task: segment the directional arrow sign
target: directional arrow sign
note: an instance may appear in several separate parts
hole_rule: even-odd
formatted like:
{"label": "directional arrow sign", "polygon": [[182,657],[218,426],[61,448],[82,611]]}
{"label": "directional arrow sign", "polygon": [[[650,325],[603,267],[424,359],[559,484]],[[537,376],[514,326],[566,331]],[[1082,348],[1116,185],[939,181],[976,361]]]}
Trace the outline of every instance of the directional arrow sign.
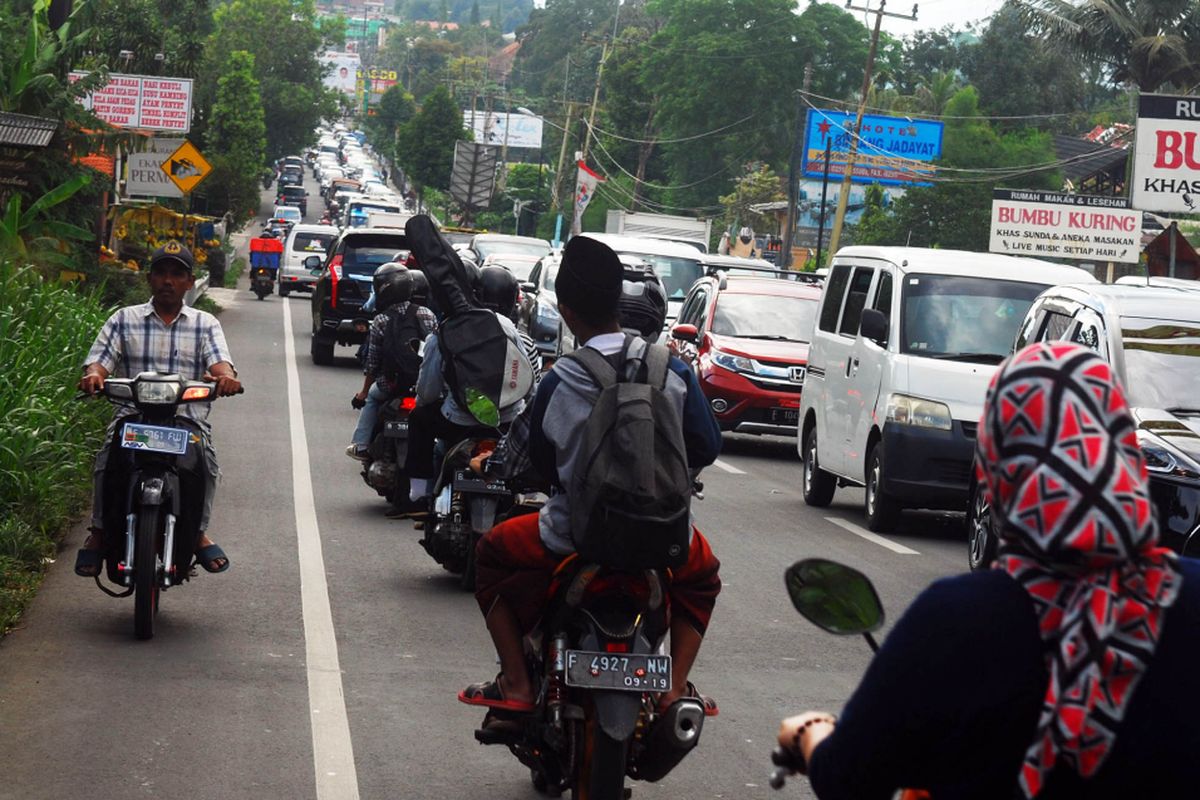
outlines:
{"label": "directional arrow sign", "polygon": [[189,193],[211,172],[212,167],[202,155],[190,142],[185,140],[181,146],[177,149],[161,164],[161,168],[170,180],[184,193]]}

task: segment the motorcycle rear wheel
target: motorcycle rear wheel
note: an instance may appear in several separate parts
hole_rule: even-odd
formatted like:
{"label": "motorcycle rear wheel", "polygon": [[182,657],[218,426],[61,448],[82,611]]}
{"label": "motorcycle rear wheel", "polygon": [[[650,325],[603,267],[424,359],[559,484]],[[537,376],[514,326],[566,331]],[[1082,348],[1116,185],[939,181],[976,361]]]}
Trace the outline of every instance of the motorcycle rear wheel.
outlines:
{"label": "motorcycle rear wheel", "polygon": [[134,620],[135,634],[138,639],[147,640],[154,636],[154,620],[157,610],[160,590],[157,578],[157,545],[159,533],[161,510],[159,506],[142,507],[139,513],[135,547],[134,580],[135,615]]}
{"label": "motorcycle rear wheel", "polygon": [[596,716],[594,706],[588,704],[582,726],[583,732],[582,746],[572,786],[572,800],[623,800],[624,796],[626,765],[628,750],[628,742],[615,740],[603,731]]}

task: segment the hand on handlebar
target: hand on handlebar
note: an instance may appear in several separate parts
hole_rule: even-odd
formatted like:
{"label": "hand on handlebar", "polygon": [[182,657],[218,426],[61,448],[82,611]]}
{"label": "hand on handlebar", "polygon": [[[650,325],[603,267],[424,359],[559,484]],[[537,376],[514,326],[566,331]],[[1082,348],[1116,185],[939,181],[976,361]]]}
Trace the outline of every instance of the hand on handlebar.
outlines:
{"label": "hand on handlebar", "polygon": [[81,378],[77,385],[80,390],[86,394],[93,396],[104,389],[105,376],[95,373],[88,373]]}
{"label": "hand on handlebar", "polygon": [[364,408],[366,404],[366,392],[359,392],[352,397],[351,402],[352,408],[356,410],[360,410]]}
{"label": "hand on handlebar", "polygon": [[202,381],[216,383],[216,396],[221,397],[226,397],[244,392],[241,382],[235,377],[228,375],[215,376],[207,373],[202,377]]}
{"label": "hand on handlebar", "polygon": [[470,460],[470,469],[477,474],[484,475],[486,462],[489,457],[493,454],[494,450],[487,450],[481,452]]}

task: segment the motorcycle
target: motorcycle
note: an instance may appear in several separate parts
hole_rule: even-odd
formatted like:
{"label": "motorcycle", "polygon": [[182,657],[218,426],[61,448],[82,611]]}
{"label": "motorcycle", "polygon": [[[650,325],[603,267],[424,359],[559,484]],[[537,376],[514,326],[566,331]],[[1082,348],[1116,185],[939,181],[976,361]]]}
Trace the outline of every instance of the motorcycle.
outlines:
{"label": "motorcycle", "polygon": [[104,382],[103,393],[112,403],[135,406],[138,412],[123,419],[118,427],[105,478],[105,496],[115,501],[106,504],[105,530],[124,530],[124,537],[107,536],[105,558],[109,580],[127,590],[119,594],[102,585],[99,573],[95,579],[101,590],[113,597],[134,596],[134,631],[138,639],[152,639],[162,592],[186,582],[190,577],[199,527],[203,481],[199,471],[199,459],[204,457],[198,434],[175,416],[179,405],[213,400],[215,384],[184,380],[179,375],[145,372],[132,379],[109,378]]}
{"label": "motorcycle", "polygon": [[625,572],[607,569],[572,555],[557,570],[541,625],[524,640],[529,669],[539,684],[535,709],[504,726],[487,725],[475,732],[476,740],[487,745],[505,745],[529,769],[535,790],[554,798],[569,789],[576,800],[622,800],[626,795],[625,777],[654,783],[664,777],[698,744],[706,714],[700,699],[685,696],[665,710],[658,710],[657,695],[671,689],[672,664],[664,643],[670,624],[666,592],[667,575],[664,571]]}
{"label": "motorcycle", "polygon": [[[883,626],[885,618],[882,604],[874,587],[866,576],[854,569],[834,561],[818,558],[797,561],[785,571],[785,585],[793,605],[800,614],[822,630],[838,635],[863,635],[873,653],[878,651],[878,644],[872,634]],[[770,757],[775,768],[768,782],[773,789],[782,789],[789,776],[807,771],[802,756],[777,746]],[[928,792],[914,789],[902,789],[897,796],[898,800],[929,800]]]}
{"label": "motorcycle", "polygon": [[278,272],[283,244],[277,237],[262,237],[251,240],[250,253],[250,287],[261,302],[266,296],[274,293],[274,287]]}
{"label": "motorcycle", "polygon": [[381,408],[367,453],[368,457],[363,463],[362,474],[365,483],[374,489],[390,503],[395,503],[406,496],[408,491],[408,478],[403,469],[408,450],[409,415],[416,406],[415,396],[403,396],[391,399]]}

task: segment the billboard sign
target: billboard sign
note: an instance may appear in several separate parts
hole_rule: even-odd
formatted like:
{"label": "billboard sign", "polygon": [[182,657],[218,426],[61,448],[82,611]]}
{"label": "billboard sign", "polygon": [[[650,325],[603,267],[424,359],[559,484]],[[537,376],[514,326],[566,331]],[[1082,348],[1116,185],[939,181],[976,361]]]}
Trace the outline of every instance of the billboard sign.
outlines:
{"label": "billboard sign", "polygon": [[538,149],[542,147],[543,121],[541,117],[513,113],[474,111],[468,109],[463,112],[464,127],[473,131],[476,142],[498,145],[514,148],[529,148]]}
{"label": "billboard sign", "polygon": [[358,86],[358,74],[361,68],[361,59],[359,54],[351,52],[335,52],[331,51],[323,54],[320,59],[328,68],[323,80],[324,86],[347,95],[355,96]]}
{"label": "billboard sign", "polygon": [[[145,130],[154,130],[186,133],[190,128],[192,100],[192,79],[122,74],[113,73],[106,84],[79,101],[98,117],[114,127]],[[69,81],[74,82],[86,76],[88,72],[74,71],[69,74]]]}
{"label": "billboard sign", "polygon": [[1143,94],[1139,98],[1133,171],[1132,200],[1137,208],[1150,211],[1186,213],[1200,213],[1200,97]]}
{"label": "billboard sign", "polygon": [[1141,248],[1141,212],[1131,208],[1129,199],[1121,197],[1074,195],[1028,190],[1012,190],[996,189],[993,196],[989,251],[998,253],[1102,262],[1138,263]]}
{"label": "billboard sign", "polygon": [[[935,172],[934,162],[941,157],[944,124],[940,122],[900,117],[864,115],[858,134],[857,154],[852,176],[854,182],[890,185],[930,185],[928,180]],[[808,109],[805,143],[802,154],[802,175],[821,178],[824,170],[824,155],[827,143],[831,146],[830,176],[840,180],[844,174],[855,121],[855,113],[820,109]]]}

